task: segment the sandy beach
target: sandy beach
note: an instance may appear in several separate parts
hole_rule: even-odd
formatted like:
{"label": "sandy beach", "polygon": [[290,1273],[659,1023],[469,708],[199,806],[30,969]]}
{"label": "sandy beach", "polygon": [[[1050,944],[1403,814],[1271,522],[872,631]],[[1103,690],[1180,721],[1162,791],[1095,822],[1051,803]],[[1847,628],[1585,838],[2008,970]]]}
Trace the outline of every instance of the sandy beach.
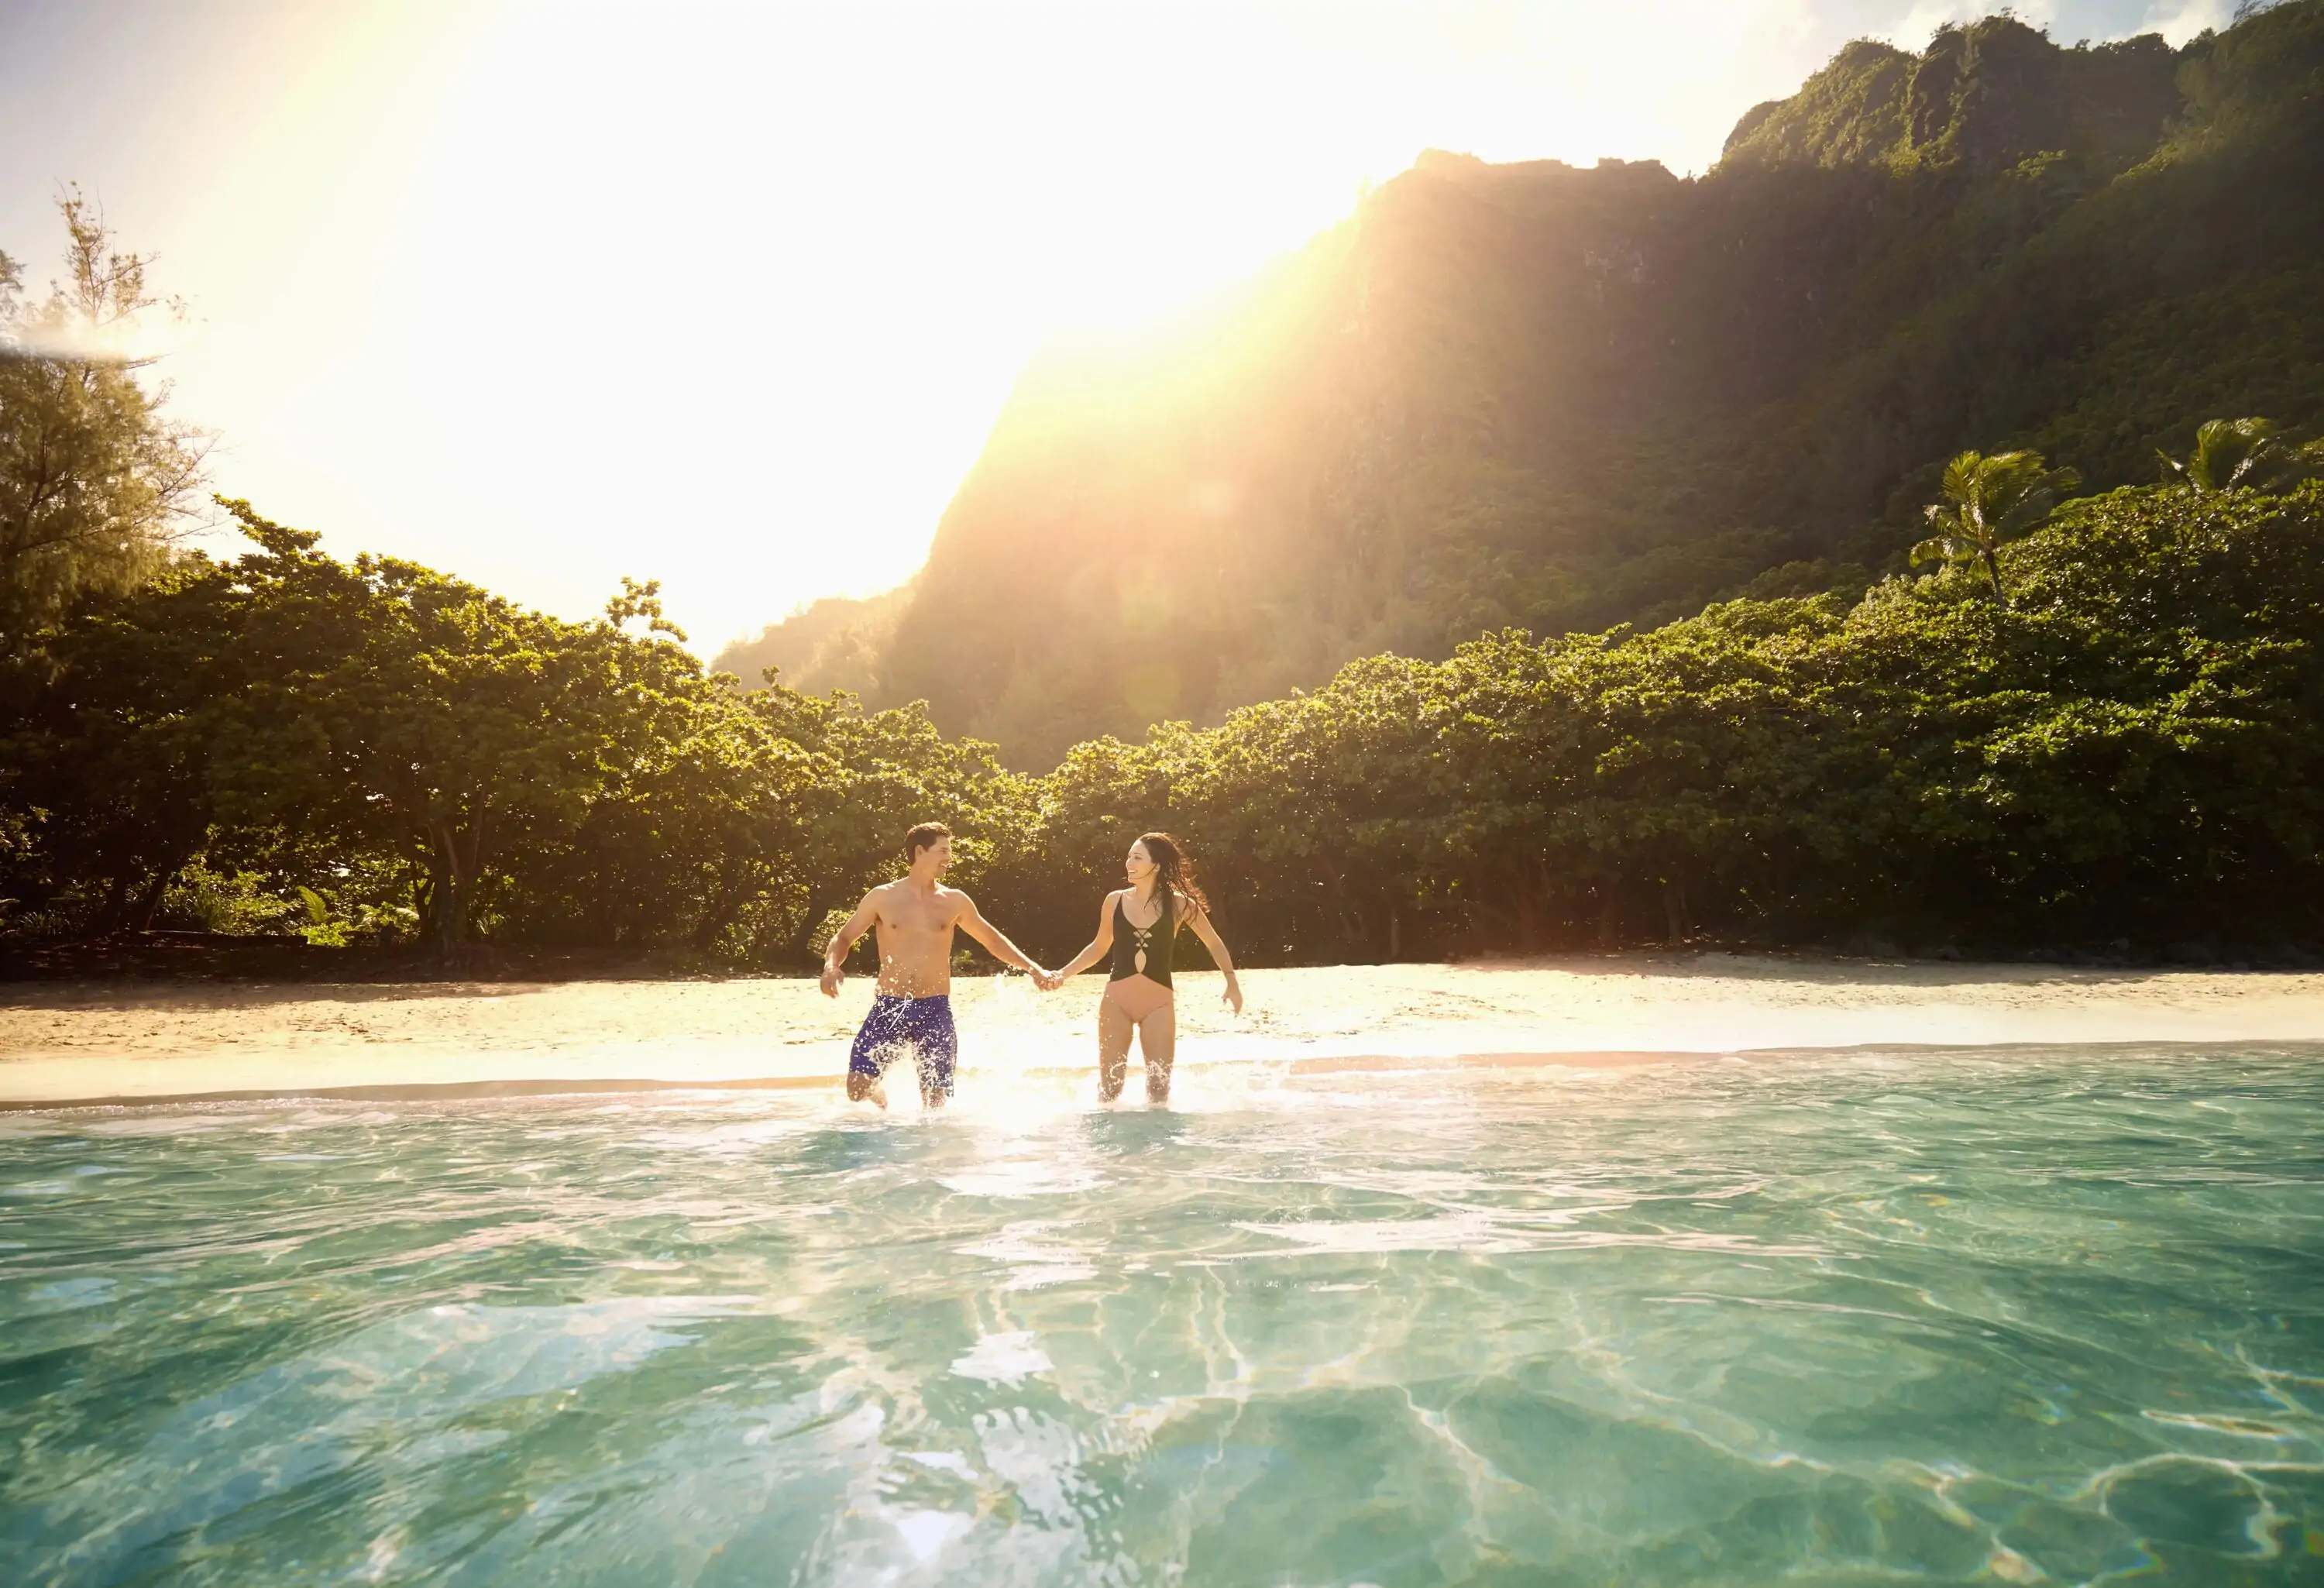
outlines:
{"label": "sandy beach", "polygon": [[[1683,1056],[1858,1046],[2324,1040],[2324,974],[2080,970],[2051,966],[1841,962],[1703,954],[1502,963],[1257,970],[1245,975],[1248,1006],[1240,1019],[1222,1008],[1215,974],[1181,978],[1181,1064],[1288,1064],[1308,1070],[1414,1062],[1617,1064]],[[835,1083],[872,987],[860,977],[830,1001],[808,979],[770,978],[703,982],[586,982],[547,984],[209,985],[103,983],[17,985],[0,995],[0,1107],[202,1097],[451,1090],[508,1092],[643,1085],[817,1085]],[[1019,977],[961,979],[953,994],[963,1034],[963,1079],[1088,1066],[1098,977],[1044,997]]]}

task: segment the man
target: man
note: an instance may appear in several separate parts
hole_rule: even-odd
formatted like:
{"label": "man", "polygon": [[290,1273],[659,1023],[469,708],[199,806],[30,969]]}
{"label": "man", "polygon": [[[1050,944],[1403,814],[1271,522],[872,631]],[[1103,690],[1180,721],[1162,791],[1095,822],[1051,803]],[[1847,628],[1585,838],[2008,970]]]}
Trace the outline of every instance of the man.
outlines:
{"label": "man", "polygon": [[844,958],[865,931],[876,926],[880,965],[875,1000],[852,1048],[847,1082],[847,1097],[887,1105],[881,1076],[889,1064],[908,1053],[915,1058],[925,1107],[940,1109],[953,1094],[957,1040],[948,997],[954,928],[964,930],[1003,963],[1026,971],[1047,987],[1054,979],[983,919],[968,894],[940,885],[952,857],[952,834],[941,823],[921,823],[907,835],[908,875],[872,889],[828,945],[820,986],[825,995],[835,997],[844,978]]}

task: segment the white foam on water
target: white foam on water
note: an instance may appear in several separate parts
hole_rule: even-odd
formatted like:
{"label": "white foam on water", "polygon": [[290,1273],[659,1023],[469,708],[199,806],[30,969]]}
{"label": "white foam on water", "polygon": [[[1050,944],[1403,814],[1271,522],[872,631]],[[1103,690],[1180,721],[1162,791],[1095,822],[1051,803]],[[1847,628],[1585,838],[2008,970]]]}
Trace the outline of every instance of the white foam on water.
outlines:
{"label": "white foam on water", "polygon": [[1016,1386],[1033,1375],[1054,1371],[1054,1362],[1039,1346],[1032,1331],[1015,1331],[980,1337],[973,1346],[949,1364],[953,1375],[994,1384]]}

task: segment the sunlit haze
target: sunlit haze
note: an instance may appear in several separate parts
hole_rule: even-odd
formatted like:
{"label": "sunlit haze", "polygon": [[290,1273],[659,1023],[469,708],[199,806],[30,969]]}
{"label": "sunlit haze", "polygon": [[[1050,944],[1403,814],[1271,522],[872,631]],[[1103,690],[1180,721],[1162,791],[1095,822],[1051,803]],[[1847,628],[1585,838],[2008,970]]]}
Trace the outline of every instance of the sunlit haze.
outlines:
{"label": "sunlit haze", "polygon": [[[0,4],[0,245],[43,281],[61,244],[52,196],[69,179],[101,198],[125,245],[159,254],[158,284],[189,300],[197,319],[166,365],[179,416],[218,430],[217,485],[349,552],[377,549],[419,559],[568,616],[593,612],[622,574],[662,578],[670,611],[705,653],[822,594],[866,594],[908,578],[1020,367],[1045,338],[1082,327],[1133,324],[1296,246],[1431,145],[1501,159],[1658,159],[1679,171],[1707,169],[1738,114],[1791,91],[1849,37],[1870,33],[1917,47],[1938,23],[1995,8],[1859,0],[1635,0],[1630,4],[884,5],[481,4]],[[2064,0],[2015,8],[2062,42],[2224,23],[2228,0]]]}

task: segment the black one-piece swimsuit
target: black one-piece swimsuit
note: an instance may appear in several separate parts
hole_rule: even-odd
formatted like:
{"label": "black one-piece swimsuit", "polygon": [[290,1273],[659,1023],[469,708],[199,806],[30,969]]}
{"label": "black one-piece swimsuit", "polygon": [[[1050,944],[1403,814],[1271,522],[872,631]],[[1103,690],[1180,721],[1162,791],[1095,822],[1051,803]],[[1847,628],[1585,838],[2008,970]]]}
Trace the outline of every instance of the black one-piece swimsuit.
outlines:
{"label": "black one-piece swimsuit", "polygon": [[[1123,900],[1117,897],[1114,943],[1107,994],[1139,1020],[1172,998],[1172,968],[1176,923],[1170,898],[1167,894],[1162,898],[1160,912],[1150,926],[1140,928],[1129,923]],[[1123,988],[1117,985],[1141,976],[1159,988],[1160,997],[1143,989]]]}

